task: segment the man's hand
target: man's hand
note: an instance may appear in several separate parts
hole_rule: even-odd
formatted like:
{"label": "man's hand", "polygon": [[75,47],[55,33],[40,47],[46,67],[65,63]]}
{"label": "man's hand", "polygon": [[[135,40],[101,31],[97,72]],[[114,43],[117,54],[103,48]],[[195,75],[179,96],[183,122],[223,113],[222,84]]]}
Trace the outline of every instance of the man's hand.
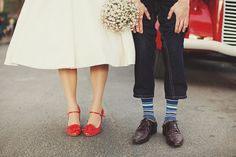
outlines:
{"label": "man's hand", "polygon": [[177,0],[179,1],[175,3],[170,10],[168,14],[168,15],[167,19],[171,19],[174,13],[176,16],[176,20],[175,31],[176,33],[185,32],[188,26],[189,22],[189,0]]}
{"label": "man's hand", "polygon": [[137,18],[137,23],[135,27],[134,29],[133,27],[133,32],[136,33],[136,32],[141,33],[143,33],[143,18],[144,14],[150,21],[151,19],[150,15],[146,7],[140,0],[136,0],[136,4],[139,12],[139,14]]}

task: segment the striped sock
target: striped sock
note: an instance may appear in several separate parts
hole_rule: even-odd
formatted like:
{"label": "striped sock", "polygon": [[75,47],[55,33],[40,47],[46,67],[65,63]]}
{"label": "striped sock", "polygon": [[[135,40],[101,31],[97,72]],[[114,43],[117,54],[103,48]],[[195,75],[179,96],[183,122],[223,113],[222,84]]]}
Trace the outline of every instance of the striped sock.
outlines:
{"label": "striped sock", "polygon": [[142,98],[141,101],[142,99],[143,113],[143,117],[148,119],[151,120],[156,121],[156,119],[154,115],[153,104],[153,98]]}
{"label": "striped sock", "polygon": [[167,99],[166,102],[166,111],[165,122],[168,121],[176,121],[176,115],[177,111],[178,99]]}

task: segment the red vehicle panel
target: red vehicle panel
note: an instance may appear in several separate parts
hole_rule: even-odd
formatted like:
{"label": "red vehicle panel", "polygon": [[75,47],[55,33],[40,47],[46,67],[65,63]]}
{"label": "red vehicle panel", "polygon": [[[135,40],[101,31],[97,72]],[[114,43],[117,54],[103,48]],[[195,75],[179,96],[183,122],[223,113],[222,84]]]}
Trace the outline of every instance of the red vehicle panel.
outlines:
{"label": "red vehicle panel", "polygon": [[[186,34],[184,48],[190,50],[196,50],[213,51],[231,56],[236,56],[236,0],[191,0],[190,7],[189,32]],[[161,49],[161,37],[159,30],[159,26],[158,21],[156,25],[157,31],[157,49]]]}

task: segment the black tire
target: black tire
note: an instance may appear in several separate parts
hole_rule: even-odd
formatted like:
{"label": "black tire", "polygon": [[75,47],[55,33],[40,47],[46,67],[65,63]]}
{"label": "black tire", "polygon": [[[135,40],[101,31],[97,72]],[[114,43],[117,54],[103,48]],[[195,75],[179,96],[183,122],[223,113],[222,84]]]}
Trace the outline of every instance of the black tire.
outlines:
{"label": "black tire", "polygon": [[154,77],[157,79],[163,79],[164,77],[165,71],[163,57],[163,52],[160,51],[162,50],[156,50],[156,55],[154,67]]}

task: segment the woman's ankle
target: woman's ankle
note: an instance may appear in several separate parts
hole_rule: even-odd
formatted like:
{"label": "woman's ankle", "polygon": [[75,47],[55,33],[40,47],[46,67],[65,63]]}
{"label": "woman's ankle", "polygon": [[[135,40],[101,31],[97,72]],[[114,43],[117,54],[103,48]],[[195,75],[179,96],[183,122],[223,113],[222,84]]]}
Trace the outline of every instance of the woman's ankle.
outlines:
{"label": "woman's ankle", "polygon": [[101,104],[97,105],[99,104],[95,104],[93,103],[90,108],[90,111],[95,112],[99,112],[100,113],[102,111],[103,107]]}
{"label": "woman's ankle", "polygon": [[76,111],[81,107],[77,104],[79,103],[68,103],[68,109],[67,107],[68,112],[75,111]]}

